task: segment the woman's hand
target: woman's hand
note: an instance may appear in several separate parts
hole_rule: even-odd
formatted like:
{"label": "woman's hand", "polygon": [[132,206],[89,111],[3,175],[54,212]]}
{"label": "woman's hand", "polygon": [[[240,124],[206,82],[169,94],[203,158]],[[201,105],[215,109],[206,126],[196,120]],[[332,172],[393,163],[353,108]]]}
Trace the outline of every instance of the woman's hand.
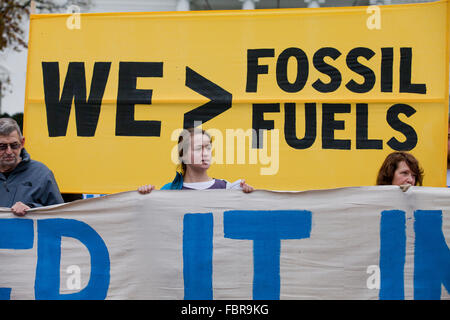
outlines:
{"label": "woman's hand", "polygon": [[245,180],[241,180],[240,185],[244,193],[250,193],[254,191],[254,188],[251,186],[245,183]]}
{"label": "woman's hand", "polygon": [[155,190],[155,186],[151,185],[145,185],[143,186],[142,186],[138,188],[138,192],[141,194],[147,194],[151,192],[153,190]]}

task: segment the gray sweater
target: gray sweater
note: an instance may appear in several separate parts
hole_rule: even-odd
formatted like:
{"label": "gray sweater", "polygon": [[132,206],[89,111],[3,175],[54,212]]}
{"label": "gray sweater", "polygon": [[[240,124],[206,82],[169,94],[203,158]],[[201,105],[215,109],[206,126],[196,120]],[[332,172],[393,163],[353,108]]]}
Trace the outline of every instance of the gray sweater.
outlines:
{"label": "gray sweater", "polygon": [[12,207],[15,203],[19,201],[31,207],[37,207],[63,203],[63,199],[61,195],[53,174],[43,163],[30,159],[30,155],[23,148],[21,153],[22,161],[11,171],[7,177],[2,173],[0,173],[0,207]]}

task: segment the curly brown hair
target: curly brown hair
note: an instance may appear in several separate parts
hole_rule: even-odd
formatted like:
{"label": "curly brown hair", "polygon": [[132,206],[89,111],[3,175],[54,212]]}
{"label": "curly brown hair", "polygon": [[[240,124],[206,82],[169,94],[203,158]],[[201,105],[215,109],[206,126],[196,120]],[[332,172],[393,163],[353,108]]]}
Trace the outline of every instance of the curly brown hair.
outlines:
{"label": "curly brown hair", "polygon": [[422,168],[420,166],[418,161],[412,154],[405,152],[394,152],[388,155],[384,161],[378,173],[376,184],[379,185],[392,185],[392,183],[396,169],[398,168],[398,164],[402,161],[404,161],[416,176],[415,185],[421,186],[423,182],[423,177],[424,173]]}

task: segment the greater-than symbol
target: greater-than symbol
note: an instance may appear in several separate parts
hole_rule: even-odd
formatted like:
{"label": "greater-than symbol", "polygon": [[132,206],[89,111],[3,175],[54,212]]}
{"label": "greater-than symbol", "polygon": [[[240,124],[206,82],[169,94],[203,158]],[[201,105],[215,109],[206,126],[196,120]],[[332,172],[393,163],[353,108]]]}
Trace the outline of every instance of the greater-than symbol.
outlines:
{"label": "greater-than symbol", "polygon": [[190,68],[186,66],[186,86],[211,100],[208,102],[186,113],[185,112],[183,127],[186,128],[192,127],[199,125],[208,121],[219,115],[232,107],[232,94],[222,88],[216,84],[202,76]]}

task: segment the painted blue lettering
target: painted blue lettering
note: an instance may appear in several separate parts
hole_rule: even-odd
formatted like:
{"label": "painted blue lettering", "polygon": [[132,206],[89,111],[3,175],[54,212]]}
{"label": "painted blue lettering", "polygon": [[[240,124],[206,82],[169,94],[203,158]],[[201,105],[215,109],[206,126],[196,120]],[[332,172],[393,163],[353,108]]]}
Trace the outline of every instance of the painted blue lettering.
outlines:
{"label": "painted blue lettering", "polygon": [[[33,224],[33,220],[27,219],[0,219],[0,249],[14,249],[19,250],[30,249],[33,247],[34,235]],[[9,300],[10,298],[11,288],[0,288],[0,300]]]}
{"label": "painted blue lettering", "polygon": [[233,210],[224,212],[224,232],[225,238],[250,240],[253,240],[254,275],[253,286],[253,299],[265,299],[276,300],[280,298],[280,254],[281,240],[290,239],[301,239],[310,237],[312,218],[312,214],[310,211],[294,210],[252,211]]}
{"label": "painted blue lettering", "polygon": [[195,214],[189,213],[184,216],[183,223],[183,256],[184,296],[185,300],[211,300],[213,297],[212,280],[213,264],[212,266],[213,248],[213,217],[212,213],[200,214]]}
{"label": "painted blue lettering", "polygon": [[[65,299],[72,300],[76,299],[91,300],[98,300],[105,299],[108,290],[110,279],[110,262],[108,250],[103,240],[95,230],[83,222],[71,219],[51,219],[39,220],[37,228],[38,232],[38,248],[37,252],[38,258],[36,270],[35,285],[35,299],[41,299],[54,300]],[[91,267],[90,274],[90,278],[87,286],[77,293],[67,294],[60,294],[59,290],[60,286],[61,239],[63,236],[75,238],[83,243],[89,251]]]}
{"label": "painted blue lettering", "polygon": [[404,271],[406,248],[406,235],[405,212],[398,210],[386,210],[381,213],[380,232],[380,283],[379,300],[404,300]]}
{"label": "painted blue lettering", "polygon": [[414,299],[419,300],[429,300],[427,299],[439,300],[441,296],[441,283],[449,293],[450,291],[450,252],[445,240],[442,230],[442,211],[438,210],[418,210],[414,212],[415,220],[414,224],[415,236],[414,281]]}

